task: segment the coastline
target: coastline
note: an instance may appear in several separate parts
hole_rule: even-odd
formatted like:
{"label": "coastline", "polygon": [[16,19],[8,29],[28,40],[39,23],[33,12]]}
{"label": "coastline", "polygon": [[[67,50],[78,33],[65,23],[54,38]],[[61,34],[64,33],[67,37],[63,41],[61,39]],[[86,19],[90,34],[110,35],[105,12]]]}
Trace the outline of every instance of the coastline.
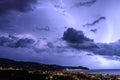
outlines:
{"label": "coastline", "polygon": [[83,72],[88,73],[99,74],[103,74],[116,75],[120,75],[120,69],[92,69],[86,70],[82,70],[78,69],[80,70],[76,69],[69,69],[69,72]]}

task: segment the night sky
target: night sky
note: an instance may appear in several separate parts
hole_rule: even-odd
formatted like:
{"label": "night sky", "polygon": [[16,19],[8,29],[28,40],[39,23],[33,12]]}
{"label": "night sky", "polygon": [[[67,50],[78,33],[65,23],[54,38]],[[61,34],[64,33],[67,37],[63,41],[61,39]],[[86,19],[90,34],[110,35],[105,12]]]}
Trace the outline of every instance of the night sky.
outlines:
{"label": "night sky", "polygon": [[3,58],[7,58],[20,61],[30,61],[43,63],[48,64],[68,65],[71,66],[82,66],[87,67],[93,69],[116,69],[120,68],[120,13],[120,0],[0,0],[0,57]]}

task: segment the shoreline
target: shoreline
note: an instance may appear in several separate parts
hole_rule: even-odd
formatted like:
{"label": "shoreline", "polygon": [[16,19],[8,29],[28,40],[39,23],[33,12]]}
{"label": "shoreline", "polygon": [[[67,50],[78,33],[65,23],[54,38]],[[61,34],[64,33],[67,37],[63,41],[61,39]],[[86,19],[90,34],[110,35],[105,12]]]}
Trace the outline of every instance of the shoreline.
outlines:
{"label": "shoreline", "polygon": [[67,72],[83,72],[88,73],[99,74],[103,74],[116,75],[120,75],[120,69],[95,69],[83,70],[76,70],[72,69],[69,71]]}

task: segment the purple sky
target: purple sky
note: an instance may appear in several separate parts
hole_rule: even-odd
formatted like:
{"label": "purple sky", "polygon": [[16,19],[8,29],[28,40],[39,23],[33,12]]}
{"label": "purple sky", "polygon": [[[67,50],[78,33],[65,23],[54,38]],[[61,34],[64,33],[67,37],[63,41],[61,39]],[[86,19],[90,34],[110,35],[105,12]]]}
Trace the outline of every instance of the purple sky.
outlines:
{"label": "purple sky", "polygon": [[119,50],[120,44],[120,40],[119,42],[120,36],[120,21],[120,15],[119,17],[120,11],[120,0],[21,0],[1,0],[0,3],[0,57],[8,58],[16,60],[29,61],[33,61],[42,63],[53,64],[63,65],[82,66],[88,67],[94,69],[107,69],[111,68],[116,69],[120,67],[120,48]]}

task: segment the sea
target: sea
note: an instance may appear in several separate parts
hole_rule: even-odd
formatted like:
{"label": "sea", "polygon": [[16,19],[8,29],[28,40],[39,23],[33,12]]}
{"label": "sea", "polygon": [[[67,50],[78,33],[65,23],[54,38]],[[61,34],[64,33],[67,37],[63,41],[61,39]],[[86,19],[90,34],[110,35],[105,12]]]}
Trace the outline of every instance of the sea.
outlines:
{"label": "sea", "polygon": [[97,74],[103,74],[116,75],[120,75],[120,69],[94,69],[92,70],[68,70],[71,72],[84,72]]}

